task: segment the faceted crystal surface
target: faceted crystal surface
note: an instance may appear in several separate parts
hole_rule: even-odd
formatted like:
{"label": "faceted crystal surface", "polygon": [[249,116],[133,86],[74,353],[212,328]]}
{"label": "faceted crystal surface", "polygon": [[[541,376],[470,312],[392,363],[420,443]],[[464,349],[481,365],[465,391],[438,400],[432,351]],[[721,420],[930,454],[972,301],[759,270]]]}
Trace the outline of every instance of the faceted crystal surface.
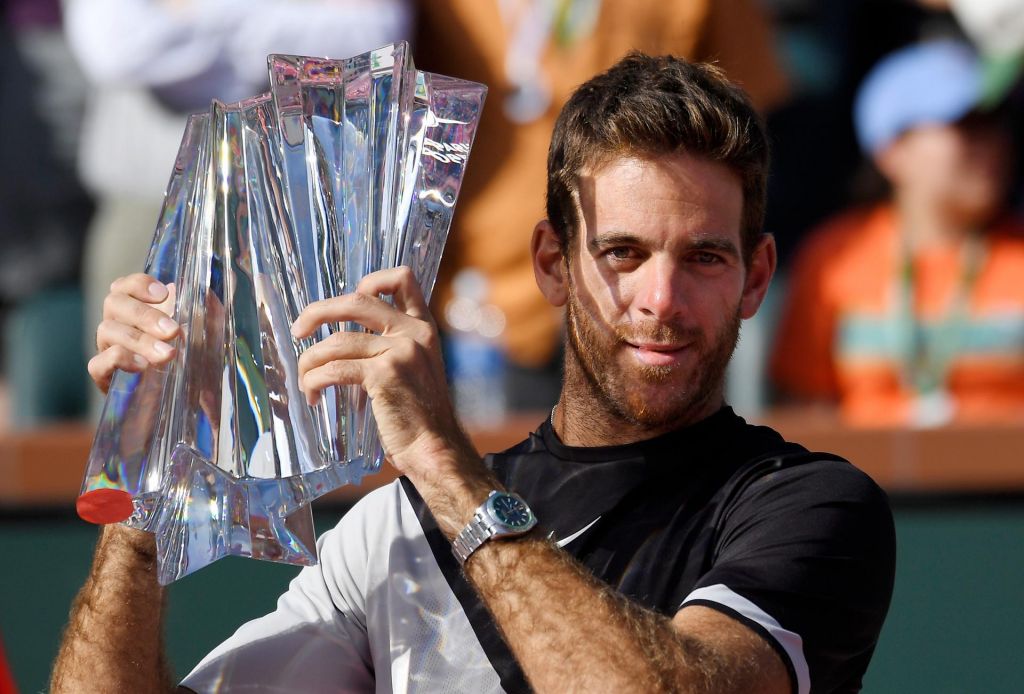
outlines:
{"label": "faceted crystal surface", "polygon": [[214,103],[209,113],[190,118],[169,184],[146,271],[174,288],[174,317],[184,330],[174,362],[164,368],[114,376],[97,432],[78,505],[82,518],[101,523],[121,521],[157,534],[160,582],[168,583],[229,554],[306,565],[317,561],[310,501],[379,468],[383,457],[367,397],[359,387],[328,388],[316,406],[309,407],[298,387],[297,360],[302,350],[336,330],[364,330],[358,325],[326,326],[317,337],[297,343],[289,326],[307,304],[351,291],[370,272],[403,264],[410,266],[428,298],[433,285],[486,90],[482,85],[415,70],[406,43],[398,43],[345,60],[270,55],[271,92],[234,104]]}

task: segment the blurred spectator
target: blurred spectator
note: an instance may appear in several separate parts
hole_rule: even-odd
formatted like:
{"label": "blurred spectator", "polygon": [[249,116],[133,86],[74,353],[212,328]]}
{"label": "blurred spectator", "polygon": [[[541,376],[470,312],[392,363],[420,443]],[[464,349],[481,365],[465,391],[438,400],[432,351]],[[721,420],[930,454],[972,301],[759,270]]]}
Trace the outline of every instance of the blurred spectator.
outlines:
{"label": "blurred spectator", "polygon": [[776,61],[769,24],[756,0],[694,0],[690,2],[570,0],[433,0],[421,3],[415,55],[418,67],[489,84],[490,92],[459,201],[437,291],[435,304],[443,309],[453,296],[450,280],[463,268],[474,268],[482,273],[488,293],[480,301],[501,310],[505,316],[504,345],[511,370],[507,378],[509,406],[518,410],[549,408],[557,397],[561,359],[558,350],[562,316],[536,291],[528,241],[536,222],[544,216],[543,207],[547,145],[557,111],[573,89],[586,78],[605,69],[631,49],[717,61],[730,77],[742,84],[762,110],[778,105],[788,91],[785,79]]}
{"label": "blurred spectator", "polygon": [[871,67],[892,51],[922,39],[959,36],[959,29],[949,12],[923,7],[911,0],[761,0],[771,9],[777,30],[780,57],[791,82],[793,94],[782,107],[769,115],[768,123],[773,145],[772,168],[769,183],[766,228],[775,235],[781,270],[788,269],[792,256],[806,233],[850,202],[852,196],[862,196],[862,159],[850,115],[856,90]]}
{"label": "blurred spectator", "polygon": [[[75,173],[76,150],[85,94],[82,77],[64,39],[59,0],[8,0],[0,3],[0,111],[4,115],[0,133],[0,311],[4,375],[17,406],[10,409],[16,426],[30,426],[46,420],[78,415],[85,404],[84,358],[78,346],[81,329],[81,301],[78,287],[84,230],[93,208]],[[41,344],[52,345],[52,351],[40,348]]]}
{"label": "blurred spectator", "polygon": [[1010,167],[1011,140],[1003,112],[978,108],[986,99],[983,65],[965,43],[935,40],[903,49],[879,62],[861,86],[855,106],[855,124],[859,142],[891,186],[891,199],[880,205],[848,212],[828,223],[807,242],[796,262],[772,366],[774,380],[783,391],[800,399],[838,402],[846,419],[857,424],[934,426],[951,421],[1024,416],[1024,226],[1008,216],[1005,203]]}
{"label": "blurred spectator", "polygon": [[866,176],[850,113],[856,90],[870,68],[885,54],[925,37],[960,35],[951,13],[924,7],[911,0],[759,0],[771,15],[776,31],[779,56],[790,82],[790,97],[767,117],[772,146],[772,166],[769,178],[765,227],[775,238],[779,267],[758,316],[743,325],[742,337],[730,365],[727,382],[727,401],[745,416],[757,417],[771,400],[768,373],[769,354],[792,257],[807,233],[853,200],[878,199],[878,176]]}
{"label": "blurred spectator", "polygon": [[[98,209],[88,234],[84,273],[86,326],[99,324],[102,301],[113,279],[142,269],[188,113],[207,109],[213,97],[227,103],[258,94],[267,88],[266,56],[271,53],[347,57],[408,37],[412,11],[405,0],[65,0],[66,26],[71,44],[93,86],[84,128],[80,164],[82,178],[97,198]],[[87,351],[94,351],[92,333],[86,336]]]}
{"label": "blurred spectator", "polygon": [[3,105],[4,125],[0,133],[0,301],[22,299],[45,287],[77,281],[82,230],[91,207],[75,175],[75,152],[85,93],[80,74],[63,39],[59,0],[22,0],[4,2],[0,38],[0,54],[3,58],[0,76],[0,101]]}

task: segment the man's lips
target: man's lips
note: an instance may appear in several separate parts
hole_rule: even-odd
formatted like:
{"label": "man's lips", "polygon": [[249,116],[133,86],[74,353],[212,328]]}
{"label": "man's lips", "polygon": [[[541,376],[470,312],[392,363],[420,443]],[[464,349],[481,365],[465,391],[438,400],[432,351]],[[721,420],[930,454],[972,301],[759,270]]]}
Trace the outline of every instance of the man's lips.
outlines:
{"label": "man's lips", "polygon": [[637,359],[645,364],[653,366],[671,366],[679,363],[682,359],[690,344],[637,343],[626,342]]}

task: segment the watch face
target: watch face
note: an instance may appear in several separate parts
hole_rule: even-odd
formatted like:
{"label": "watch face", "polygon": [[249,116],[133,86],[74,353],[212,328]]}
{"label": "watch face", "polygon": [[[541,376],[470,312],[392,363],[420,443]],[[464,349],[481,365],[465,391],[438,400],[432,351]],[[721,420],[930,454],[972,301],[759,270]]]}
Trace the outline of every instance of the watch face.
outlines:
{"label": "watch face", "polygon": [[510,494],[498,493],[491,500],[491,509],[499,522],[513,529],[528,529],[533,523],[533,514],[523,501]]}

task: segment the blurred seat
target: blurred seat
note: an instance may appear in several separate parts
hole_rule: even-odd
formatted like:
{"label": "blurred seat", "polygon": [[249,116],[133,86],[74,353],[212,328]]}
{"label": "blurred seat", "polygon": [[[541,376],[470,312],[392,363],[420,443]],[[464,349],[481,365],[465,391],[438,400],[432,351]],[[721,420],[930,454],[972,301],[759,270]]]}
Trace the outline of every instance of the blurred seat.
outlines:
{"label": "blurred seat", "polygon": [[17,305],[6,317],[3,332],[4,371],[8,381],[12,426],[21,429],[39,426],[52,421],[85,416],[87,400],[86,360],[82,346],[82,297],[80,289],[67,287],[40,291]]}

